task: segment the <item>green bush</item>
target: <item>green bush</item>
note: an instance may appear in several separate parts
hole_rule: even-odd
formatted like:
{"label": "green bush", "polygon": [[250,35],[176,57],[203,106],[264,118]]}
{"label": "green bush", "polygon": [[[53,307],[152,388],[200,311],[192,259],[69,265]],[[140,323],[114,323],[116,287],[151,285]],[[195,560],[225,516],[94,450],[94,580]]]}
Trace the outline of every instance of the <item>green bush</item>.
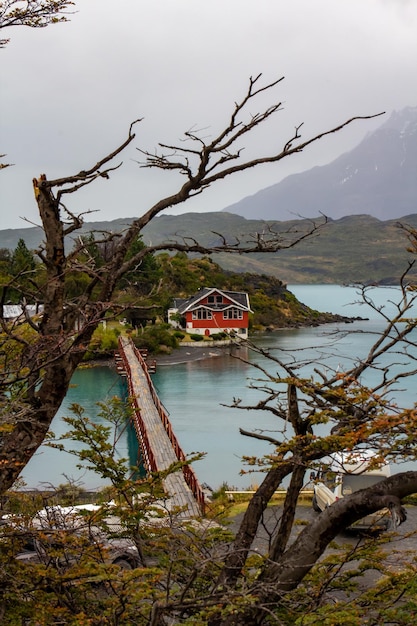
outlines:
{"label": "green bush", "polygon": [[223,332],[218,332],[220,333],[215,333],[211,335],[211,339],[216,340],[221,340],[228,339],[229,337],[229,335],[227,333]]}
{"label": "green bush", "polygon": [[190,339],[193,341],[202,341],[204,340],[204,336],[199,334],[190,334]]}
{"label": "green bush", "polygon": [[115,328],[105,328],[101,325],[94,333],[89,345],[89,347],[85,355],[83,360],[86,361],[93,359],[105,358],[113,355],[118,346],[118,337],[120,334],[120,330]]}
{"label": "green bush", "polygon": [[[169,330],[171,328],[167,325],[163,324],[162,325],[146,326],[139,335],[132,337],[135,346],[139,348],[145,348],[152,353],[157,353],[161,351],[166,352],[167,347],[169,351],[178,347],[179,341],[175,334]],[[164,346],[164,350],[160,349]]]}

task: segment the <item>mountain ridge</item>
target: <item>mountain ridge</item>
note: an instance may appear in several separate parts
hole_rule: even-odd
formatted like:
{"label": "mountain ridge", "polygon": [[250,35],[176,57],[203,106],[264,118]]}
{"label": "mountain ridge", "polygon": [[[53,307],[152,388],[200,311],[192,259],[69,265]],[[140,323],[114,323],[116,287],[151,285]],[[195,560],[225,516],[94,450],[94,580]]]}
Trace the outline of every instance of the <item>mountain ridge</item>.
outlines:
{"label": "mountain ridge", "polygon": [[[383,220],[367,215],[345,216],[336,220],[330,219],[321,227],[316,235],[299,243],[293,248],[274,253],[242,255],[214,254],[213,259],[226,270],[238,272],[250,272],[273,275],[288,284],[313,283],[359,283],[396,284],[412,258],[406,249],[407,241],[404,230],[397,226],[401,223],[417,229],[417,212],[392,220]],[[266,224],[265,220],[248,220],[236,214],[221,211],[210,213],[186,213],[176,216],[168,215],[155,217],[143,231],[143,242],[154,244],[191,237],[207,246],[220,244],[220,232],[230,241],[238,237],[249,239],[255,232],[262,232]],[[42,239],[42,230],[39,226],[33,228],[0,230],[0,248],[14,249],[19,239],[23,239],[30,250],[38,248]],[[119,218],[111,221],[85,223],[80,234],[95,231],[121,232],[134,218]],[[283,222],[273,221],[267,224],[276,231],[283,232],[306,231],[311,228],[311,220],[295,219]]]}
{"label": "mountain ridge", "polygon": [[410,106],[398,111],[394,111],[385,123],[373,132],[369,132],[355,148],[341,155],[328,164],[314,167],[306,171],[288,176],[281,181],[226,207],[223,211],[239,214],[248,219],[257,218],[280,220],[291,219],[291,215],[306,218],[324,214],[334,219],[347,215],[368,214],[383,220],[394,219],[401,215],[413,214],[417,209],[417,106]]}

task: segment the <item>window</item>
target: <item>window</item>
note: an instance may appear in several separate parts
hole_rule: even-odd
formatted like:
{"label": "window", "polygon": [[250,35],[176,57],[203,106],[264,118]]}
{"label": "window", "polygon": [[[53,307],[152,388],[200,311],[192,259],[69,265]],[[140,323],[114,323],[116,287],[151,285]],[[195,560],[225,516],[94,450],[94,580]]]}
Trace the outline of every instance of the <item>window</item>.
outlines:
{"label": "window", "polygon": [[230,308],[232,309],[225,310],[223,313],[223,319],[228,320],[239,320],[243,319],[243,314],[241,310],[234,308]]}
{"label": "window", "polygon": [[212,305],[215,304],[222,304],[223,302],[223,297],[220,295],[211,295],[207,297],[207,302]]}
{"label": "window", "polygon": [[192,319],[195,320],[211,320],[212,318],[212,312],[202,308],[192,312]]}

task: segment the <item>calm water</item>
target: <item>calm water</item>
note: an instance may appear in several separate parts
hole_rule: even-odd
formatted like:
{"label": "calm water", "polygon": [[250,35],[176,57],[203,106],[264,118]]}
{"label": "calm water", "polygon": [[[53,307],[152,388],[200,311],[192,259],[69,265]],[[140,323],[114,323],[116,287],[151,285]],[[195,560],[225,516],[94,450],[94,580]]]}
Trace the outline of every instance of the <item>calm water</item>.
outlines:
{"label": "calm water", "polygon": [[[224,357],[171,366],[160,366],[154,377],[154,383],[169,414],[177,436],[186,454],[203,451],[207,455],[194,466],[200,480],[215,488],[225,481],[230,485],[241,487],[257,484],[263,479],[260,473],[239,474],[244,467],[242,456],[259,456],[270,451],[268,444],[240,435],[239,428],[250,430],[258,429],[277,435],[278,421],[266,412],[231,409],[224,405],[232,404],[234,398],[241,398],[243,404],[252,404],[260,398],[259,393],[249,387],[251,380],[261,376],[256,369],[225,351]],[[376,313],[355,302],[359,298],[355,289],[336,286],[299,286],[290,287],[294,294],[303,302],[316,309],[345,315],[367,317],[369,321],[343,325],[327,325],[323,327],[279,331],[253,337],[258,346],[271,349],[280,358],[290,360],[294,354],[303,358],[315,356],[320,359],[321,367],[327,362],[333,367],[346,367],[365,355],[375,335],[369,334],[382,330],[383,324]],[[96,368],[77,372],[73,380],[74,384],[53,423],[52,430],[58,435],[64,427],[61,417],[69,413],[69,404],[76,402],[83,406],[90,417],[98,420],[95,403],[113,395],[122,395],[124,391],[122,380],[110,368]],[[75,462],[68,454],[41,448],[40,452],[30,463],[23,474],[28,486],[35,486],[47,481],[56,485],[66,481],[65,475],[80,480],[89,488],[99,487],[102,483],[94,474],[81,472],[75,468]],[[398,291],[390,288],[377,288],[374,293],[375,302],[388,315],[393,313]],[[403,382],[404,391],[396,390],[396,399],[405,406],[416,402],[417,377]],[[244,349],[240,349],[236,354],[252,363],[258,363],[274,372],[273,364]],[[121,456],[127,456],[132,448],[131,437],[125,434],[120,441],[118,451]],[[335,344],[334,330],[350,331]]]}
{"label": "calm water", "polygon": [[[97,402],[101,402],[114,396],[125,397],[125,386],[122,378],[113,370],[107,367],[96,367],[76,371],[73,377],[71,387],[59,411],[52,424],[51,429],[57,438],[65,432],[66,426],[61,417],[72,415],[70,409],[71,404],[78,404],[85,409],[85,414],[89,419],[99,421]],[[96,489],[104,484],[98,476],[91,472],[76,469],[76,457],[65,452],[52,449],[42,445],[38,452],[31,460],[21,475],[28,487],[34,487],[51,485],[56,486],[68,482],[69,479],[79,481],[81,485],[90,489]],[[118,453],[121,457],[129,458],[129,449],[136,443],[132,439],[131,433],[126,432],[121,437],[118,444]],[[72,442],[68,449],[78,448],[82,447],[76,442]]]}

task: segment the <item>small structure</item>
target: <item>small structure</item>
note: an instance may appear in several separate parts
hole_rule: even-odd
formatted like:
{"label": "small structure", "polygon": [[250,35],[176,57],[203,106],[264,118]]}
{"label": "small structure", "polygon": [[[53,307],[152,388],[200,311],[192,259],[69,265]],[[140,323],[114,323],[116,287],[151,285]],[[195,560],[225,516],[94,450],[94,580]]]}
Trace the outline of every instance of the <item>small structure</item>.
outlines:
{"label": "small structure", "polygon": [[28,317],[31,318],[37,315],[41,315],[44,309],[43,305],[36,305],[28,304],[23,306],[19,304],[17,305],[3,305],[0,310],[0,316],[4,321],[9,322],[14,322],[18,320],[23,320]]}
{"label": "small structure", "polygon": [[185,328],[187,332],[209,336],[215,334],[223,332],[244,339],[248,337],[249,316],[251,312],[248,294],[243,292],[226,291],[215,288],[202,288],[198,293],[187,299],[175,299],[172,308],[168,310],[168,320],[170,324],[179,328]]}

